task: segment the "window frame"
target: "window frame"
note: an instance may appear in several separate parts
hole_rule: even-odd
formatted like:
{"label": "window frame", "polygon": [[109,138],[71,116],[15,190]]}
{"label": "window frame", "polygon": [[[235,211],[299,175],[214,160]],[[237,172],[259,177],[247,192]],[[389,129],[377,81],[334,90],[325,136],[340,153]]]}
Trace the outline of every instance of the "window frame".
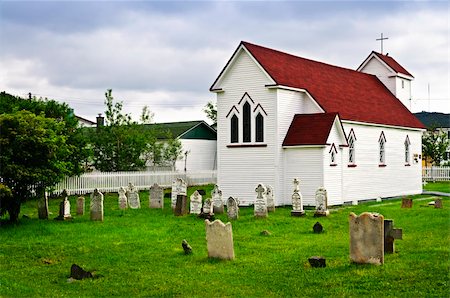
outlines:
{"label": "window frame", "polygon": [[411,142],[410,144],[409,136],[407,135],[404,142],[404,160],[405,166],[410,166],[411,160],[410,148]]}
{"label": "window frame", "polygon": [[354,132],[353,127],[350,131],[348,139],[348,149],[349,147],[348,154],[348,167],[356,167],[356,140],[357,142],[356,136]]}
{"label": "window frame", "polygon": [[251,128],[252,116],[252,111],[250,103],[246,100],[242,107],[242,143],[251,143],[252,141],[252,132]]}
{"label": "window frame", "polygon": [[386,139],[383,131],[382,131],[379,138],[378,142],[379,146],[378,162],[380,167],[382,167],[386,166]]}
{"label": "window frame", "polygon": [[[235,114],[234,113],[230,119],[230,144],[235,144],[239,143],[239,117]],[[236,137],[234,139],[233,136],[235,136]],[[235,135],[234,134],[235,132]]]}
{"label": "window frame", "polygon": [[[261,112],[257,112],[259,113],[255,116],[255,143],[264,143],[265,136],[264,133],[265,133],[264,124],[265,120],[263,114],[262,116]],[[258,122],[258,117],[261,120],[259,121]],[[260,136],[260,140],[259,138]]]}

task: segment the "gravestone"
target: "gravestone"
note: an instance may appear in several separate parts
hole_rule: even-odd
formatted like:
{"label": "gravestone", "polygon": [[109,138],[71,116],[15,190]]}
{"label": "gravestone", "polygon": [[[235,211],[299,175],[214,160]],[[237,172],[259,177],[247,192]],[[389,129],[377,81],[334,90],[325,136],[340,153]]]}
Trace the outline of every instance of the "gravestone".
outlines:
{"label": "gravestone", "polygon": [[384,263],[384,217],[379,214],[364,212],[360,216],[356,216],[354,213],[350,213],[349,218],[350,246],[350,258],[352,262],[363,264],[373,264],[380,265]]}
{"label": "gravestone", "polygon": [[184,252],[186,255],[191,254],[192,254],[192,248],[186,240],[184,239],[182,242],[182,247],[184,251]]}
{"label": "gravestone", "polygon": [[85,209],[85,198],[82,196],[81,196],[77,198],[77,209],[76,214],[78,215],[82,215],[80,216],[84,215]]}
{"label": "gravestone", "polygon": [[329,211],[327,208],[327,192],[325,188],[319,187],[321,188],[318,188],[315,194],[316,207],[314,215],[314,217],[318,217],[327,216],[329,215]]}
{"label": "gravestone", "polygon": [[187,184],[183,179],[179,178],[178,178],[172,182],[171,197],[171,205],[172,209],[174,209],[176,205],[177,197],[179,195],[187,195]]}
{"label": "gravestone", "polygon": [[190,196],[190,213],[193,214],[197,214],[197,215],[201,213],[202,203],[202,197],[197,190]]}
{"label": "gravestone", "polygon": [[316,222],[313,227],[313,232],[316,233],[322,233],[323,231],[323,226],[318,222]]}
{"label": "gravestone", "polygon": [[91,221],[103,221],[104,217],[103,203],[104,197],[102,193],[97,190],[99,189],[95,189],[93,193],[91,194],[90,205],[90,217]]}
{"label": "gravestone", "polygon": [[133,184],[133,183],[130,182],[127,190],[126,193],[127,198],[128,202],[130,208],[134,209],[138,209],[141,207],[140,202],[139,193],[138,191]]}
{"label": "gravestone", "polygon": [[232,197],[229,197],[227,201],[227,215],[229,220],[234,220],[238,219],[239,215],[239,204],[238,200]]}
{"label": "gravestone", "polygon": [[206,231],[206,235],[208,255],[209,258],[215,258],[231,260],[235,258],[232,231],[232,226],[230,222],[226,224],[219,220],[216,220],[211,223],[207,218],[205,221]]}
{"label": "gravestone", "polygon": [[305,215],[305,211],[303,210],[303,206],[302,195],[300,191],[300,181],[298,178],[294,178],[293,182],[294,186],[294,188],[292,196],[292,206],[293,210],[291,212],[291,216],[297,216],[295,217],[303,216]]}
{"label": "gravestone", "polygon": [[149,194],[149,207],[152,208],[158,208],[163,209],[164,207],[164,201],[163,188],[161,187],[156,183],[155,183],[150,187]]}
{"label": "gravestone", "polygon": [[213,207],[213,212],[216,214],[220,214],[224,213],[224,205],[222,199],[222,192],[219,188],[218,185],[215,185],[211,193],[212,197]]}
{"label": "gravestone", "polygon": [[311,267],[316,268],[322,268],[326,267],[326,259],[322,257],[318,256],[312,256],[314,257],[310,257],[308,260],[311,266]]}
{"label": "gravestone", "polygon": [[413,202],[411,198],[402,198],[402,204],[401,208],[412,208],[413,204]]}
{"label": "gravestone", "polygon": [[58,217],[54,218],[57,220],[65,220],[72,219],[70,212],[70,207],[71,209],[70,202],[68,199],[68,194],[66,190],[64,189],[62,193],[63,201],[60,202],[59,209],[59,213]]}
{"label": "gravestone", "polygon": [[397,229],[393,227],[393,220],[387,219],[385,220],[384,221],[384,253],[394,253],[395,249],[394,240],[398,239],[402,240],[402,229]]}
{"label": "gravestone", "polygon": [[70,278],[76,279],[77,280],[81,280],[87,278],[93,278],[92,272],[86,271],[79,266],[75,264],[72,264],[71,269]]}
{"label": "gravestone", "polygon": [[187,197],[186,195],[178,195],[177,198],[176,205],[174,211],[174,215],[177,216],[182,216],[188,214]]}
{"label": "gravestone", "polygon": [[435,202],[434,207],[437,208],[441,209],[443,208],[442,199],[440,198],[436,199]]}
{"label": "gravestone", "polygon": [[128,200],[126,195],[126,191],[124,187],[120,187],[118,191],[118,201],[119,207],[122,211],[123,210],[128,208]]}
{"label": "gravestone", "polygon": [[266,193],[267,203],[267,208],[268,212],[274,212],[275,210],[275,204],[274,200],[273,187],[269,185],[268,184]]}
{"label": "gravestone", "polygon": [[49,210],[48,209],[48,196],[47,192],[44,192],[42,197],[38,200],[38,218],[41,219],[48,219]]}
{"label": "gravestone", "polygon": [[261,183],[256,187],[255,191],[257,194],[254,207],[254,215],[257,217],[264,218],[268,216],[267,203],[266,193],[267,191],[266,187],[262,184]]}
{"label": "gravestone", "polygon": [[212,202],[211,198],[208,198],[204,201],[202,210],[200,215],[199,216],[200,218],[214,220],[214,216]]}

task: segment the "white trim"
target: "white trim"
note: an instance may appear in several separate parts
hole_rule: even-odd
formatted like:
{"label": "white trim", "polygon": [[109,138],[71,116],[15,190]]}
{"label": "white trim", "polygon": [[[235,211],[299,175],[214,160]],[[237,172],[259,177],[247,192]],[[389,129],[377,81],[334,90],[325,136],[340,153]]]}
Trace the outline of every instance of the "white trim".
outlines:
{"label": "white trim", "polygon": [[407,127],[390,125],[373,123],[369,123],[356,121],[350,120],[342,120],[341,118],[341,122],[344,123],[351,124],[355,124],[369,126],[373,126],[390,128],[399,129],[409,130],[418,131],[426,131],[426,129],[416,128]]}
{"label": "white trim", "polygon": [[389,78],[396,77],[397,77],[409,80],[410,81],[414,80],[414,78],[405,74],[400,73],[396,73],[396,75],[388,76]]}
{"label": "white trim", "polygon": [[306,89],[292,87],[281,85],[267,85],[265,86],[269,89],[282,89],[291,91],[295,91],[305,93],[313,102],[319,110],[323,113],[326,113],[318,103]]}

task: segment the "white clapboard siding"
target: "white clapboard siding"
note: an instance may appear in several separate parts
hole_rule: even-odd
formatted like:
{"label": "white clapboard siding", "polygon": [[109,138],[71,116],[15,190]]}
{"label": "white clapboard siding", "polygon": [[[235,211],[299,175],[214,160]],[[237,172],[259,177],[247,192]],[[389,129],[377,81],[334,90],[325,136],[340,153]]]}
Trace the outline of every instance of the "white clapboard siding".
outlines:
{"label": "white clapboard siding", "polygon": [[[275,168],[276,96],[276,91],[267,89],[265,85],[270,84],[271,80],[265,75],[250,56],[242,50],[223,77],[218,87],[225,91],[217,94],[218,120],[217,150],[218,154],[218,184],[223,193],[223,199],[231,196],[239,198],[242,205],[252,204],[256,197],[254,190],[259,182],[274,185],[276,174]],[[239,140],[242,145],[242,107],[246,100],[238,104],[246,92],[254,102],[249,101],[252,113],[260,104],[267,114],[264,119],[264,143],[268,147],[256,147],[234,148],[227,147],[230,143],[230,117],[226,117],[234,105],[237,110],[236,114],[239,118]],[[253,114],[251,123],[252,133],[252,142],[255,138],[255,123]]]}
{"label": "white clapboard siding", "polygon": [[127,187],[130,182],[134,184],[138,190],[148,189],[155,183],[156,183],[163,187],[171,187],[172,181],[178,178],[182,178],[190,185],[195,185],[214,184],[217,180],[217,175],[216,171],[182,172],[150,172],[144,171],[142,172],[100,172],[86,173],[80,176],[70,177],[67,178],[55,186],[53,193],[59,193],[66,189],[69,194],[83,194],[93,192],[96,188],[103,192],[117,192],[121,186]]}
{"label": "white clapboard siding", "polygon": [[[396,128],[379,127],[375,126],[346,123],[344,122],[344,129],[348,135],[352,127],[357,140],[355,144],[355,161],[356,167],[348,167],[348,147],[344,151],[344,163],[343,168],[344,172],[343,201],[347,201],[361,200],[402,195],[418,194],[422,192],[421,175],[421,161],[414,162],[413,157],[414,154],[421,154],[421,131]],[[378,141],[382,130],[386,138],[385,148],[386,156],[385,167],[379,167],[379,145]],[[410,147],[411,157],[410,166],[405,165],[404,148],[405,139],[407,134],[411,143]]]}
{"label": "white clapboard siding", "polygon": [[[216,170],[216,160],[217,140],[187,139],[180,139],[182,145],[182,149],[183,153],[182,158],[176,162],[176,170],[183,172],[186,164],[187,171],[195,171]],[[187,159],[187,163],[185,164],[185,157],[184,152],[188,151]]]}
{"label": "white clapboard siding", "polygon": [[396,93],[396,79],[392,76],[396,74],[395,73],[389,69],[381,62],[376,58],[372,58],[364,67],[361,71],[362,72],[370,74],[376,75],[381,82],[395,95]]}

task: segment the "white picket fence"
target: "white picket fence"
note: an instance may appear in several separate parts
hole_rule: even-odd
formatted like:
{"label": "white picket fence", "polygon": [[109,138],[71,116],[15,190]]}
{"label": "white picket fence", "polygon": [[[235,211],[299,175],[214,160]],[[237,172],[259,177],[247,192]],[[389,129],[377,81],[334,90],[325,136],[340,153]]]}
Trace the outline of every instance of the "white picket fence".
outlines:
{"label": "white picket fence", "polygon": [[93,192],[95,188],[102,192],[117,192],[121,186],[127,186],[131,181],[138,190],[148,189],[155,183],[163,187],[171,187],[172,181],[178,178],[182,178],[189,185],[199,185],[212,184],[217,182],[217,171],[187,172],[175,172],[171,171],[163,172],[135,171],[137,172],[98,172],[86,173],[80,176],[70,177],[67,178],[55,186],[53,193],[59,195],[65,188],[69,194],[83,194]]}
{"label": "white picket fence", "polygon": [[422,168],[422,177],[424,181],[450,181],[450,167],[436,167],[432,166],[434,167],[426,167]]}

